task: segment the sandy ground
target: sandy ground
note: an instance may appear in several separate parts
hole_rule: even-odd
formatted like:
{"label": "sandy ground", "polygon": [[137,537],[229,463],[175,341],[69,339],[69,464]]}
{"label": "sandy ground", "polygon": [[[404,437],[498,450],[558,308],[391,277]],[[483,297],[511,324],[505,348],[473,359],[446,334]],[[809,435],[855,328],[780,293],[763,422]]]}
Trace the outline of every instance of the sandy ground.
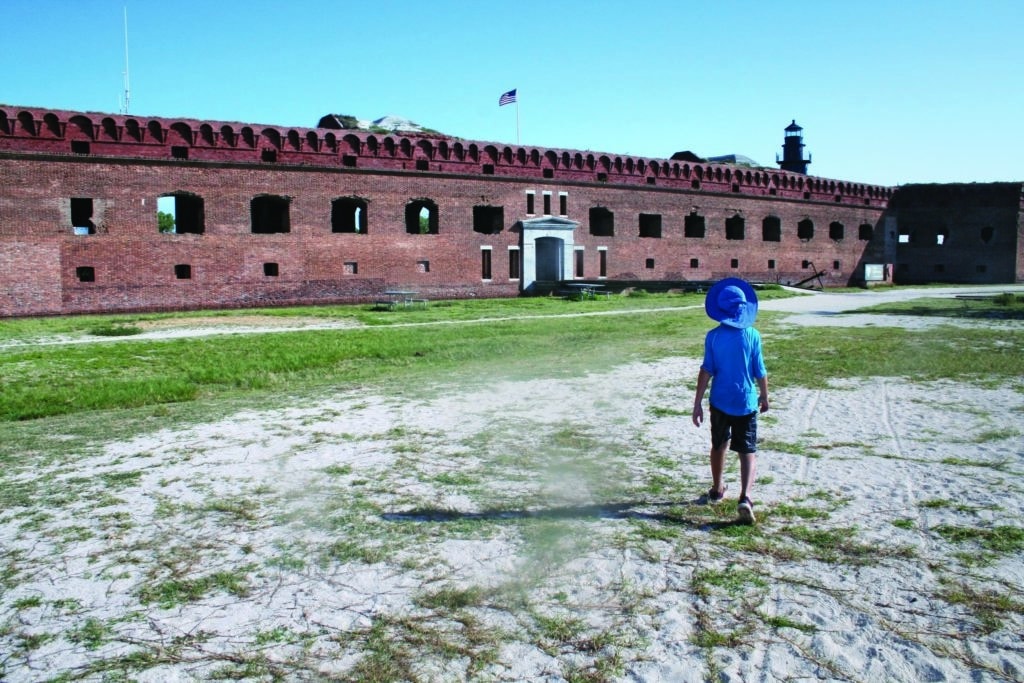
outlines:
{"label": "sandy ground", "polygon": [[[0,512],[0,679],[12,682],[60,679],[164,681],[234,680],[601,681],[991,681],[1024,679],[1024,564],[1020,539],[1024,465],[1024,382],[987,386],[888,378],[850,379],[825,390],[778,390],[762,423],[756,527],[735,525],[736,463],[729,463],[730,495],[721,505],[705,505],[707,430],[691,426],[687,412],[700,359],[676,358],[571,377],[534,380],[483,378],[478,386],[418,386],[392,396],[353,391],[316,401],[296,399],[287,410],[243,412],[223,421],[176,428],[45,461],[26,453],[25,466],[6,473],[6,482],[31,494]],[[764,304],[802,324],[852,324],[845,311],[879,301],[882,293],[803,297]],[[889,324],[929,324],[909,317]]]}

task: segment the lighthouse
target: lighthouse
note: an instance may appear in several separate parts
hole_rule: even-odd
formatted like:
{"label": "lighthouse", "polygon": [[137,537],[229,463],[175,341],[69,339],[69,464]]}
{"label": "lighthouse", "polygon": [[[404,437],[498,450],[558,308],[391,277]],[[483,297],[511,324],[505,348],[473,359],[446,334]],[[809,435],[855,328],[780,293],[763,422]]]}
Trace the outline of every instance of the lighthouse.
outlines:
{"label": "lighthouse", "polygon": [[776,156],[776,162],[782,170],[804,174],[807,174],[807,165],[811,163],[811,157],[803,159],[802,127],[796,124],[795,119],[785,129],[782,161]]}

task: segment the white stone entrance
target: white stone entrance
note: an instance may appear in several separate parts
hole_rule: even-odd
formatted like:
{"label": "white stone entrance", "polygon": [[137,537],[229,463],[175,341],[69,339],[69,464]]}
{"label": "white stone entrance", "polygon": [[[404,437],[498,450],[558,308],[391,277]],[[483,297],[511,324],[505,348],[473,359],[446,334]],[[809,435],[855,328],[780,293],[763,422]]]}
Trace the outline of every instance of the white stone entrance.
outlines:
{"label": "white stone entrance", "polygon": [[563,218],[543,217],[522,221],[521,247],[522,253],[522,268],[521,287],[524,292],[534,291],[537,282],[552,283],[571,278],[573,272],[574,230],[578,227],[579,223]]}

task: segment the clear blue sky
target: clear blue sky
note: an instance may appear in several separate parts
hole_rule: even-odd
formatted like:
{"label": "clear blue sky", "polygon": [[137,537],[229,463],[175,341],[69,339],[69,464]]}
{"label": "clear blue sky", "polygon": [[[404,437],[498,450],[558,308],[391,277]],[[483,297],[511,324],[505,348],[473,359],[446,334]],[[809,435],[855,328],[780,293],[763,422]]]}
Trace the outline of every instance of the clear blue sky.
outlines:
{"label": "clear blue sky", "polygon": [[326,113],[350,114],[367,120],[394,113],[456,137],[516,143],[516,105],[497,107],[500,93],[518,88],[521,144],[663,158],[685,149],[703,156],[739,153],[772,167],[791,119],[802,125],[814,176],[886,185],[920,182],[1023,181],[1024,171],[1024,0],[701,1],[506,0],[0,0],[0,100],[2,104],[119,113],[124,73],[124,11],[127,7],[131,114],[311,127]]}

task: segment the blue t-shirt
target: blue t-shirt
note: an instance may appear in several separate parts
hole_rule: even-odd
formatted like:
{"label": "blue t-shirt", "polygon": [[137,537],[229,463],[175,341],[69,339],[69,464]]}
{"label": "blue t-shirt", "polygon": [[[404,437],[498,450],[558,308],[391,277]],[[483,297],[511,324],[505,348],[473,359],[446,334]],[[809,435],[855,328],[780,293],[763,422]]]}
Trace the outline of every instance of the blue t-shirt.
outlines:
{"label": "blue t-shirt", "polygon": [[762,354],[761,336],[754,327],[740,329],[724,325],[720,325],[707,333],[702,368],[711,375],[712,381],[709,401],[712,406],[725,413],[736,416],[746,415],[757,411],[759,392],[756,380],[767,375]]}

